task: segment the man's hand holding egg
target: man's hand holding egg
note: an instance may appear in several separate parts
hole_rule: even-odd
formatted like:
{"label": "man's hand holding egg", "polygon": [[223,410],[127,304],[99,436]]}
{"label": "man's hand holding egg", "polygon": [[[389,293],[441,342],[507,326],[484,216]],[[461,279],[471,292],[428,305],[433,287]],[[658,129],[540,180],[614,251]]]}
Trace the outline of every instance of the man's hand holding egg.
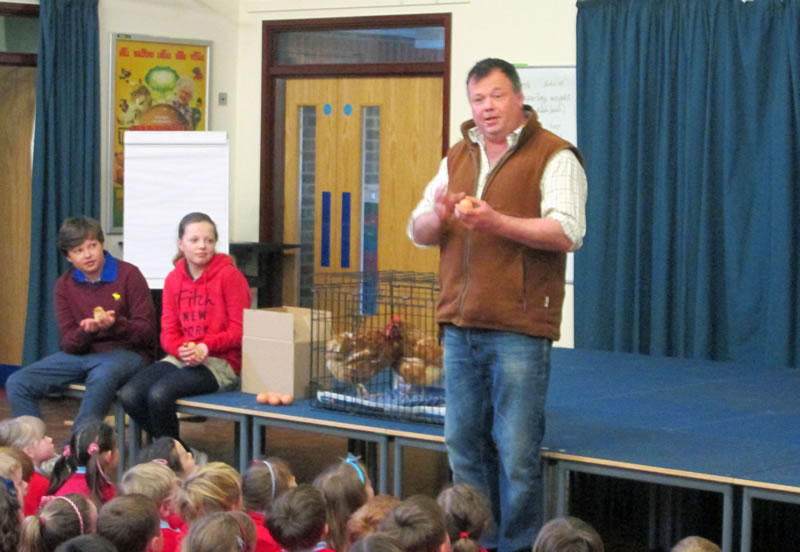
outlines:
{"label": "man's hand holding egg", "polygon": [[470,230],[494,233],[497,229],[499,213],[492,208],[488,203],[472,196],[466,196],[457,203],[453,211],[460,224]]}

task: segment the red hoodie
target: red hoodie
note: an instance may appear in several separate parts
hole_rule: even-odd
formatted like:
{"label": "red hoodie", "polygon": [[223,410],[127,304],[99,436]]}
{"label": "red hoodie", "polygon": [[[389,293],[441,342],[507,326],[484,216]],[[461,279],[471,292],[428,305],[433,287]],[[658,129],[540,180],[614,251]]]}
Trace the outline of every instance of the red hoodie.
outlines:
{"label": "red hoodie", "polygon": [[177,349],[188,342],[205,343],[209,350],[209,356],[225,359],[236,373],[240,374],[243,321],[243,309],[251,307],[251,293],[246,278],[235,266],[228,255],[216,253],[197,280],[193,280],[188,271],[185,259],[179,260],[164,282],[161,344],[167,353],[179,358]]}

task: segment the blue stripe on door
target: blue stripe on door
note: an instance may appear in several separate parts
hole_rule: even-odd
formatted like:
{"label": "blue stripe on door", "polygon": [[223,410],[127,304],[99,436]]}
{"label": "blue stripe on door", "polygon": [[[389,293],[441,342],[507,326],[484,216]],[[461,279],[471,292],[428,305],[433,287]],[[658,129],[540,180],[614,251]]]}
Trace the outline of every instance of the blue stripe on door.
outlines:
{"label": "blue stripe on door", "polygon": [[330,267],[330,235],[331,213],[331,192],[322,192],[322,207],[321,236],[321,252],[320,267]]}
{"label": "blue stripe on door", "polygon": [[341,249],[340,254],[341,264],[341,268],[350,268],[350,245],[351,223],[351,192],[345,192],[342,194],[341,217]]}

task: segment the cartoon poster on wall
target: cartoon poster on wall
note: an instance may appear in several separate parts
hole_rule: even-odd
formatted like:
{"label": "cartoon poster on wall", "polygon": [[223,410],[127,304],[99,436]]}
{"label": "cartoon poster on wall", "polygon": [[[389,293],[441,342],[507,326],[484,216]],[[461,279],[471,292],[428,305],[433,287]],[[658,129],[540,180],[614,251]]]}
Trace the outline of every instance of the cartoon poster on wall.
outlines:
{"label": "cartoon poster on wall", "polygon": [[112,185],[110,230],[122,230],[123,221],[124,177],[124,132],[142,130],[185,131],[208,130],[208,106],[211,41],[176,40],[135,35],[115,34],[112,41],[111,86],[111,121],[110,180]]}

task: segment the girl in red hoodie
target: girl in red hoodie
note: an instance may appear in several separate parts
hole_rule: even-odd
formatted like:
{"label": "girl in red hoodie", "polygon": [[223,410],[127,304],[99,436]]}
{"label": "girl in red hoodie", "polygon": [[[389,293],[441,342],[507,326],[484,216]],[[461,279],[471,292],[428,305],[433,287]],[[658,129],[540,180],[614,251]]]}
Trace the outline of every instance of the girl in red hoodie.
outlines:
{"label": "girl in red hoodie", "polygon": [[185,397],[210,393],[231,388],[237,384],[240,371],[243,310],[251,306],[251,293],[247,281],[228,255],[215,253],[215,247],[218,237],[216,226],[207,214],[194,212],[183,217],[178,228],[178,253],[174,268],[165,280],[162,299],[161,344],[168,355],[134,376],[118,393],[118,397],[128,414],[153,437],[167,436],[180,440],[175,400]]}

